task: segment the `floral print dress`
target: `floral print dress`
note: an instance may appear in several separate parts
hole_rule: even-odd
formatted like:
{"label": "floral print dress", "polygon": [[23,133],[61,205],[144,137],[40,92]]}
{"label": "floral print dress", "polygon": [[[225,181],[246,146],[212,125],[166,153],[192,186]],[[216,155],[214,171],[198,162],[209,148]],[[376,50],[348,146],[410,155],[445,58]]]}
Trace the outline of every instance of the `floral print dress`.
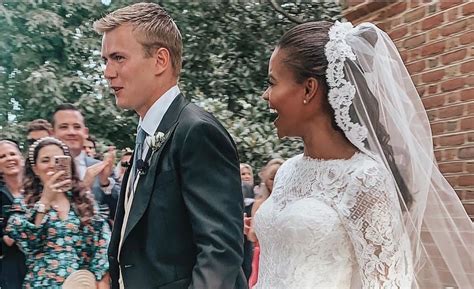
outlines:
{"label": "floral print dress", "polygon": [[107,257],[107,249],[110,238],[110,230],[106,221],[98,216],[94,217],[89,226],[81,226],[79,217],[72,206],[66,219],[62,220],[55,209],[49,210],[38,227],[34,223],[36,215],[35,210],[26,206],[23,200],[18,199],[13,202],[11,210],[11,216],[5,231],[9,236],[15,240],[21,249],[25,252],[28,271],[22,288],[61,288],[63,281],[73,272],[80,269],[86,269],[94,273],[97,281],[101,280],[109,268]]}

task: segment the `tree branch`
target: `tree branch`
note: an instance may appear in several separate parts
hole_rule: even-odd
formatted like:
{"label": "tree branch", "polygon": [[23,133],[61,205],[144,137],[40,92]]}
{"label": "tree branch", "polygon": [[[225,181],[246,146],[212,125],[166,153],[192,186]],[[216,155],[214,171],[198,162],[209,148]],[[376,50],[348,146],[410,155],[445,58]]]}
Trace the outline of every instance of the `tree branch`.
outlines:
{"label": "tree branch", "polygon": [[277,0],[268,0],[268,1],[275,11],[276,11],[281,14],[289,20],[295,23],[296,23],[300,24],[306,22],[301,19],[293,16],[291,15],[282,8],[276,1]]}

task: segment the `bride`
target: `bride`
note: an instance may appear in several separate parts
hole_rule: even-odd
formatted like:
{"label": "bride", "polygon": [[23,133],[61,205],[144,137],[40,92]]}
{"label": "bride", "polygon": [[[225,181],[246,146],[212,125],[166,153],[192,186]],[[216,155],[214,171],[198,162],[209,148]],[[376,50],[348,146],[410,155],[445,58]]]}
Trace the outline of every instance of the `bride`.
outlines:
{"label": "bride", "polygon": [[443,288],[450,285],[459,288],[474,288],[472,276],[472,248],[468,248],[468,235],[473,233],[472,224],[455,193],[440,173],[434,160],[429,122],[419,97],[407,71],[393,43],[387,35],[373,24],[365,23],[355,27],[348,23],[331,23],[322,21],[301,24],[288,31],[280,40],[270,59],[269,70],[269,86],[263,96],[277,116],[275,123],[279,137],[302,137],[304,144],[304,153],[291,158],[282,165],[276,176],[273,193],[258,211],[253,222],[261,249],[258,282],[254,288],[263,289],[275,288],[288,289],[319,288],[323,289],[376,288]]}

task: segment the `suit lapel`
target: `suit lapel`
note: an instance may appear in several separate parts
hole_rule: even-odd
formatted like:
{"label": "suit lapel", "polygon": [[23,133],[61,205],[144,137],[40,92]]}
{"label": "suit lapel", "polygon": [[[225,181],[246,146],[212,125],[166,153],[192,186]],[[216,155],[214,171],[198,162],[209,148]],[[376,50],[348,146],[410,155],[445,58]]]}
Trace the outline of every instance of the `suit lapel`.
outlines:
{"label": "suit lapel", "polygon": [[150,163],[150,167],[145,175],[137,176],[139,177],[136,189],[134,195],[128,218],[128,220],[125,220],[126,226],[122,244],[123,244],[131,231],[142,217],[146,210],[152,193],[156,176],[159,172],[159,163],[161,155],[172,138],[175,130],[178,124],[178,120],[181,113],[184,108],[189,103],[182,94],[179,94],[173,102],[165,114],[157,130],[158,131],[164,132],[167,137],[164,142],[158,150],[153,153],[151,148],[149,148],[145,161]]}

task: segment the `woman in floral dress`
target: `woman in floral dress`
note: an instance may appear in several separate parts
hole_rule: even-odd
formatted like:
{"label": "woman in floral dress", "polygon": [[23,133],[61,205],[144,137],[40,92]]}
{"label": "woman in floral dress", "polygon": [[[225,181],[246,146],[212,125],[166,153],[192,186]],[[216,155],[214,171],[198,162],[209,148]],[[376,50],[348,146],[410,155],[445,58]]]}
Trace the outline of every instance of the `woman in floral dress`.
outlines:
{"label": "woman in floral dress", "polygon": [[[72,180],[57,181],[64,172],[54,172],[54,156],[70,154],[66,145],[51,136],[36,141],[29,150],[25,176],[25,198],[16,200],[11,209],[11,216],[5,229],[6,233],[18,243],[26,255],[28,269],[23,288],[61,288],[64,281],[71,273],[80,269],[87,269],[94,274],[99,288],[108,288],[109,284],[108,272],[107,249],[110,237],[110,230],[105,220],[95,212],[93,196],[83,188],[76,174],[75,166],[71,162]],[[64,187],[72,184],[72,189],[64,191]]]}

